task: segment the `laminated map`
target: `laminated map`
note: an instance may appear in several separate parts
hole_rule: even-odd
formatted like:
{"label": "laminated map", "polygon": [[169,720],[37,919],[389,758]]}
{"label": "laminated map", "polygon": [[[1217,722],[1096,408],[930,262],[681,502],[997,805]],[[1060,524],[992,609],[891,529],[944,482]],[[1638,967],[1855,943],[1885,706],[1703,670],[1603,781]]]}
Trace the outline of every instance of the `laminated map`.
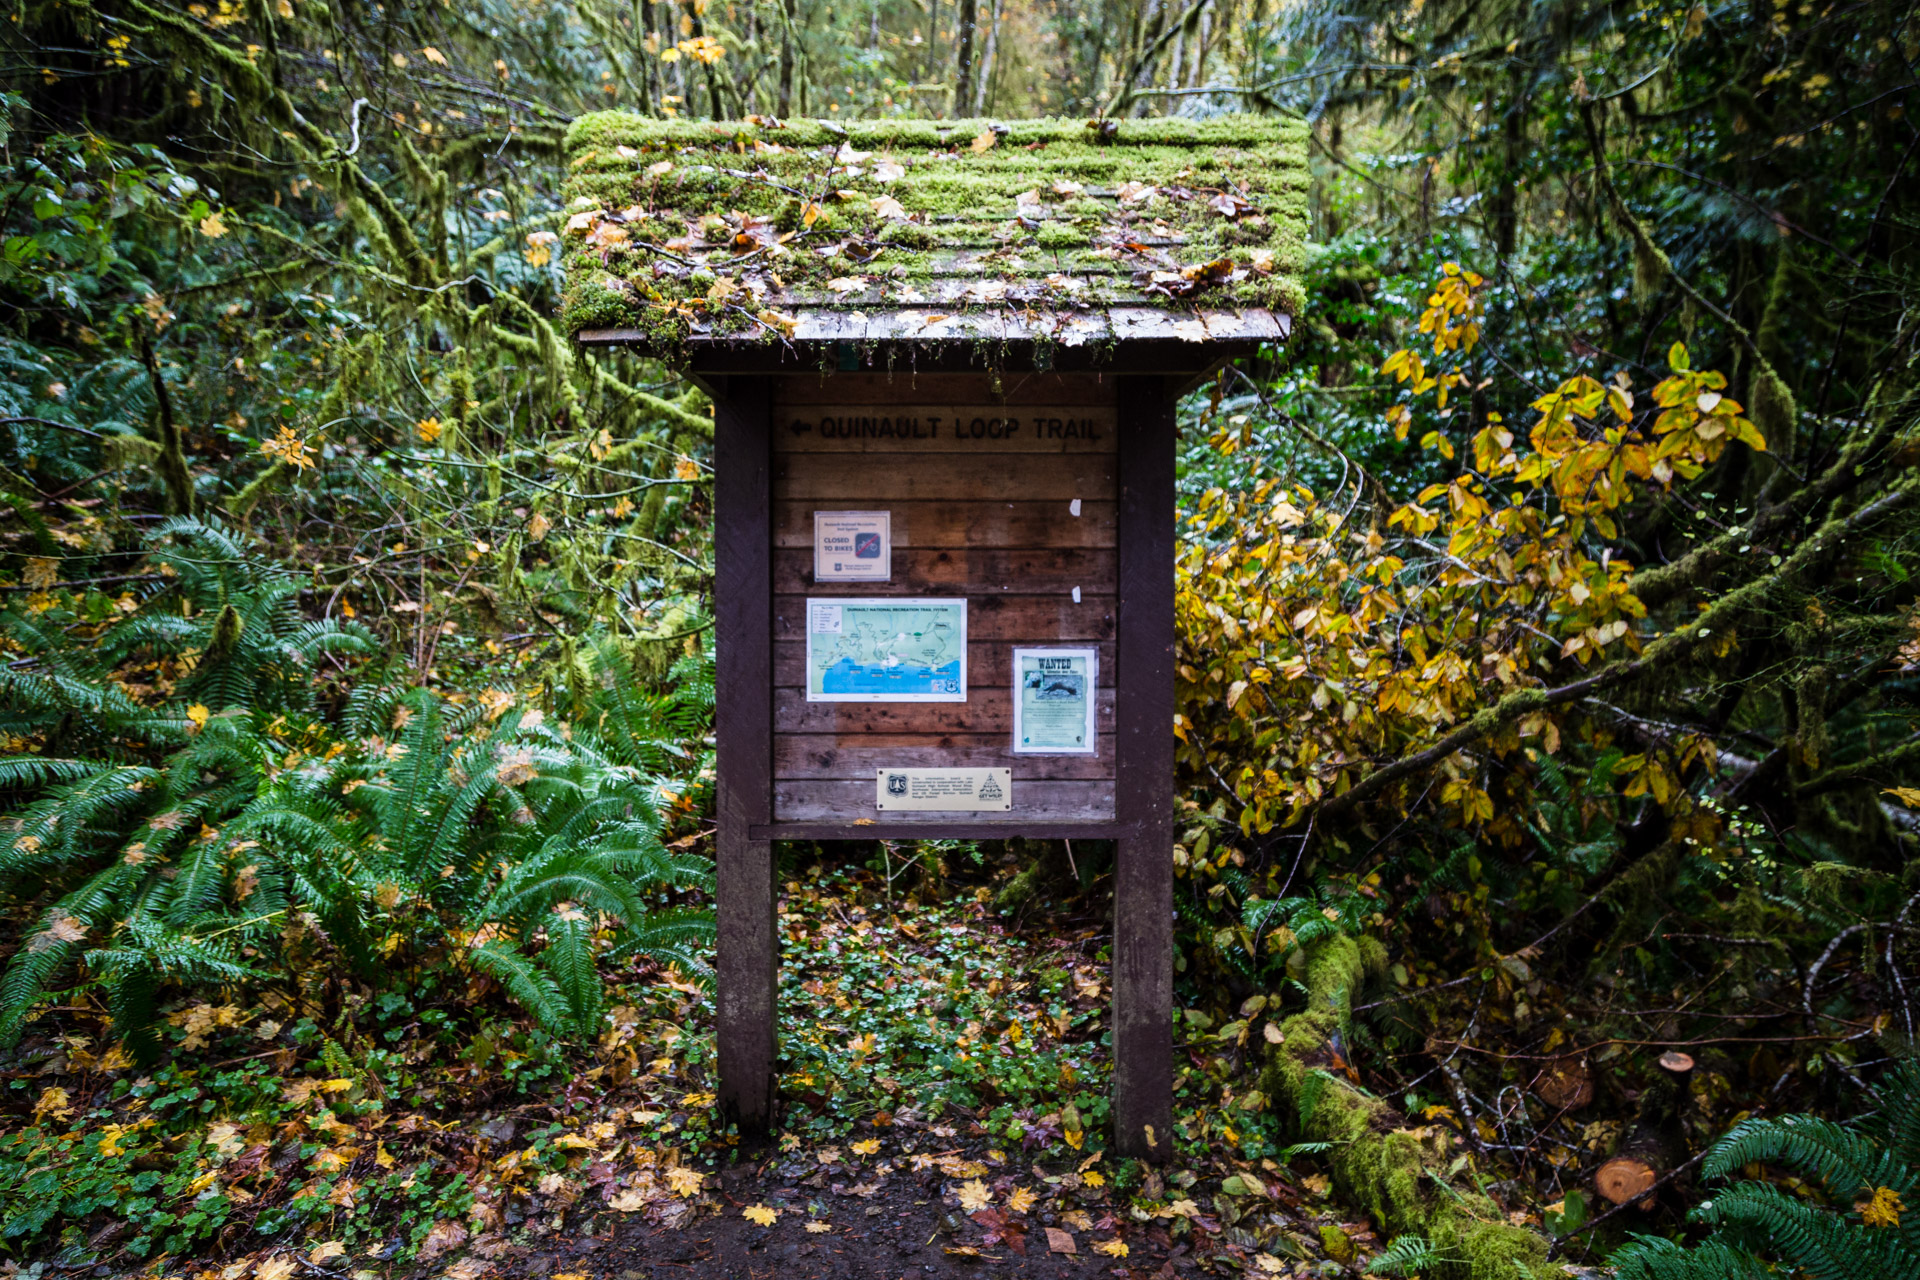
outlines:
{"label": "laminated map", "polygon": [[965,702],[967,698],[965,599],[913,599],[887,598],[815,599],[807,599],[807,701],[812,702]]}

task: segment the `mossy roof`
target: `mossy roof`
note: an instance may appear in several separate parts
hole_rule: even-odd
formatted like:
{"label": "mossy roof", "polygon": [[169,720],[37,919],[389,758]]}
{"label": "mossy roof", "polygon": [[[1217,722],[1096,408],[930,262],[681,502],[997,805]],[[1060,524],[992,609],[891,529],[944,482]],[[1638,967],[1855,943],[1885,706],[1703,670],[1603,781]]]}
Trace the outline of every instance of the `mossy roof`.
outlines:
{"label": "mossy roof", "polygon": [[1053,341],[1069,346],[1132,337],[1239,340],[1284,338],[1303,298],[1299,280],[1307,221],[1306,126],[1297,120],[1247,116],[1095,122],[1072,120],[683,121],[604,111],[577,119],[568,134],[565,325],[580,340],[637,342],[661,351],[719,342],[995,339]]}

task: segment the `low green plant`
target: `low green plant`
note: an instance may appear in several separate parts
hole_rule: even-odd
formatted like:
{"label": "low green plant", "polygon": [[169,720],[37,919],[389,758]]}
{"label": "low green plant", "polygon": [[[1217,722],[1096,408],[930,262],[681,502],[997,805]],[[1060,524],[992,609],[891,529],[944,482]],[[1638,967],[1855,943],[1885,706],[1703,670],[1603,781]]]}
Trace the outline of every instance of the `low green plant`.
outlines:
{"label": "low green plant", "polygon": [[[163,998],[209,988],[273,988],[300,1014],[327,975],[344,969],[376,991],[389,986],[398,965],[451,962],[487,973],[555,1037],[585,1039],[597,1031],[604,1001],[597,961],[643,954],[698,976],[712,916],[677,899],[707,886],[709,861],[662,845],[663,810],[691,806],[707,762],[699,747],[711,705],[711,666],[701,654],[681,659],[669,695],[639,690],[621,651],[604,641],[580,647],[574,718],[557,723],[501,688],[460,704],[423,690],[395,690],[367,671],[336,725],[314,711],[313,667],[322,654],[371,648],[363,629],[301,619],[293,580],[261,568],[226,530],[209,522],[172,520],[155,536],[154,561],[172,566],[169,589],[104,634],[93,653],[36,641],[36,614],[12,611],[0,623],[28,660],[7,670],[0,692],[24,753],[0,758],[0,788],[27,798],[0,838],[0,886],[38,916],[0,976],[0,1044],[10,1044],[53,996],[102,994],[130,1053],[147,1062],[159,1051],[155,1021]],[[171,688],[139,697],[124,686],[150,666]]]}
{"label": "low green plant", "polygon": [[1892,1277],[1920,1275],[1920,1215],[1908,1215],[1920,1186],[1920,1062],[1910,1061],[1891,1074],[1879,1091],[1880,1110],[1868,1121],[1846,1126],[1804,1114],[1744,1121],[1718,1140],[1703,1162],[1704,1177],[1719,1180],[1750,1166],[1790,1168],[1804,1180],[1791,1191],[1770,1181],[1739,1181],[1696,1207],[1689,1216],[1709,1229],[1706,1239],[1690,1247],[1655,1237],[1639,1236],[1612,1256],[1620,1280],[1746,1280],[1790,1274],[1829,1280],[1888,1280]]}

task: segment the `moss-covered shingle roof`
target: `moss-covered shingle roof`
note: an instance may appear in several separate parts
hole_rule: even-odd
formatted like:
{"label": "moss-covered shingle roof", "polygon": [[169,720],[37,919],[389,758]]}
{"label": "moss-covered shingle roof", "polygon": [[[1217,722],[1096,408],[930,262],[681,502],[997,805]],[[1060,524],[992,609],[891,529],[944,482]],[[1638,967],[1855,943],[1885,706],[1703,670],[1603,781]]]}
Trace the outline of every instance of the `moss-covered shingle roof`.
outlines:
{"label": "moss-covered shingle roof", "polygon": [[611,112],[583,116],[570,129],[564,318],[569,332],[586,341],[638,341],[661,351],[714,342],[906,340],[961,338],[1041,339],[1066,345],[1128,337],[1252,339],[1284,337],[1302,298],[1299,280],[1307,211],[1306,126],[1298,121],[1245,116],[1209,120],[1027,121],[680,122]]}

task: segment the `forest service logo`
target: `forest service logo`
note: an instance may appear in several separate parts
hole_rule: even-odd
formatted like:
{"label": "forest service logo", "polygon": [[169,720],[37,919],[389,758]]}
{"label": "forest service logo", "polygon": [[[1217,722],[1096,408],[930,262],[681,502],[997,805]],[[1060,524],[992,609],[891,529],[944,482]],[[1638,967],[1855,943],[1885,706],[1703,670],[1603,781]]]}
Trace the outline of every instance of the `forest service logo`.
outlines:
{"label": "forest service logo", "polygon": [[892,796],[905,796],[908,792],[908,779],[905,774],[897,773],[887,774],[886,783],[887,793]]}

